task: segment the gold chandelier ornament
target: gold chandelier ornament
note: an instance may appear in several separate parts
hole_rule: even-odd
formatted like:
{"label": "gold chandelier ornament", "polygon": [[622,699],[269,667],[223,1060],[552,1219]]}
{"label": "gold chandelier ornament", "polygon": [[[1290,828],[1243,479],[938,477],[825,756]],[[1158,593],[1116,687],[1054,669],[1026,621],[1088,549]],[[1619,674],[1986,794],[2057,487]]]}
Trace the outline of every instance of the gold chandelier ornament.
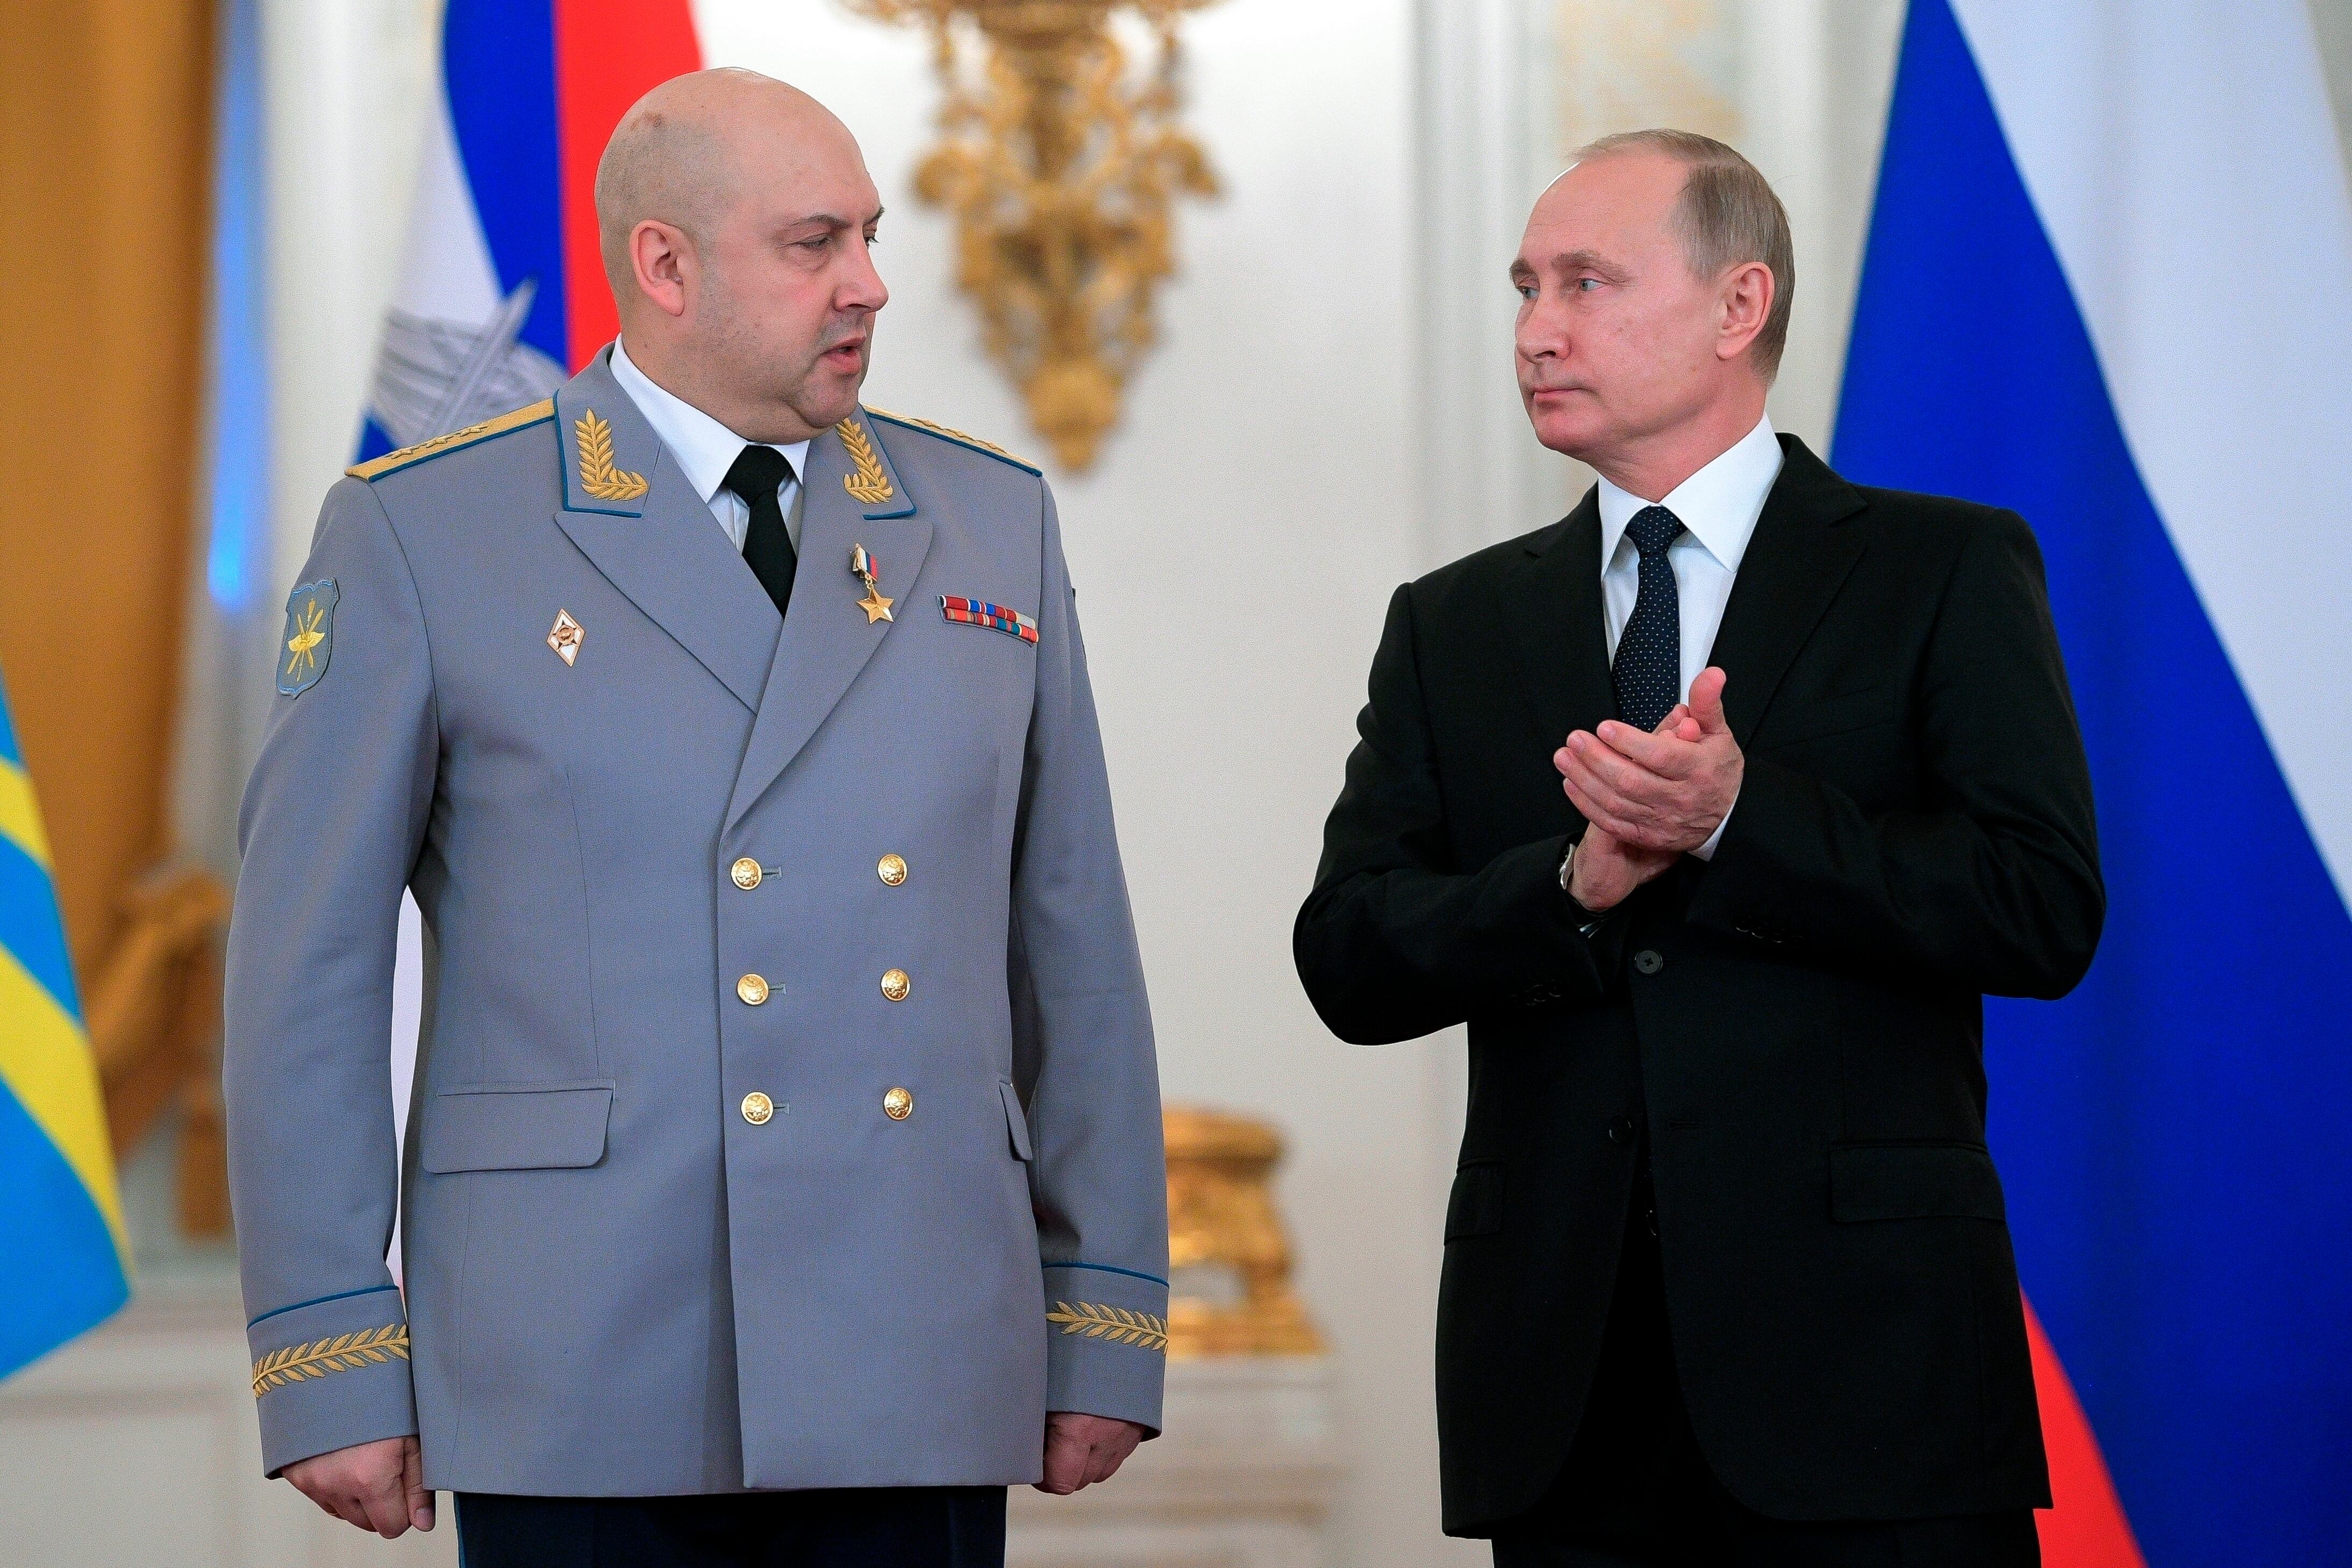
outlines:
{"label": "gold chandelier ornament", "polygon": [[[1125,382],[1153,340],[1152,293],[1174,270],[1171,207],[1178,194],[1215,195],[1220,186],[1202,148],[1178,127],[1178,18],[1216,0],[844,0],[851,10],[882,21],[929,26],[946,96],[940,113],[941,141],[917,167],[916,192],[925,203],[951,212],[958,226],[958,283],[980,308],[989,353],[1020,387],[1034,426],[1067,469],[1087,468],[1118,417]],[[1155,59],[1134,78],[1111,22],[1115,13],[1132,13],[1153,33]],[[965,41],[975,31],[982,47],[977,61],[966,58]]]}

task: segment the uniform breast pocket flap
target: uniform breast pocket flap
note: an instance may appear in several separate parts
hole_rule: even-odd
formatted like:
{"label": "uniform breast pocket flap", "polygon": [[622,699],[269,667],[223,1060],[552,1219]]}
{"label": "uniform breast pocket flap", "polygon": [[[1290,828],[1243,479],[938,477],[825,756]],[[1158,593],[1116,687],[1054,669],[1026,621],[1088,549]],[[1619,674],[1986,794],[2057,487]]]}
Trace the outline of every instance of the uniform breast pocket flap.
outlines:
{"label": "uniform breast pocket flap", "polygon": [[1500,1232],[1503,1228],[1507,1166],[1498,1159],[1464,1162],[1458,1168],[1448,1206],[1444,1239],[1449,1244],[1457,1240]]}
{"label": "uniform breast pocket flap", "polygon": [[1980,1145],[1956,1142],[1940,1144],[1874,1143],[1832,1145],[1829,1151],[1832,1218],[1843,1222],[1933,1218],[1969,1218],[2005,1223],[2005,1207],[1998,1175],[1989,1152]]}
{"label": "uniform breast pocket flap", "polygon": [[575,1168],[595,1166],[604,1155],[614,1084],[609,1080],[546,1084],[458,1086],[437,1093],[425,1108],[420,1129],[422,1167],[434,1174],[489,1170]]}

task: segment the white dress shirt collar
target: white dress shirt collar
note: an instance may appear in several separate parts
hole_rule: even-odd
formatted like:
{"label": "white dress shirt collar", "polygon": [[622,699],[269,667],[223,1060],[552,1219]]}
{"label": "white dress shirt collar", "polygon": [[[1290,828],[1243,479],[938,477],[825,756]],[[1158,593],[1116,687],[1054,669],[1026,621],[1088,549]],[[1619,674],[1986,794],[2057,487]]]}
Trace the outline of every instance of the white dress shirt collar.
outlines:
{"label": "white dress shirt collar", "polygon": [[[1657,504],[1666,507],[1726,571],[1736,573],[1784,457],[1768,414],[1745,436],[1685,480]],[[1601,477],[1599,490],[1603,567],[1614,561],[1631,519],[1650,504]]]}
{"label": "white dress shirt collar", "polygon": [[[616,340],[609,361],[615,379],[646,417],[706,505],[714,505],[726,476],[749,443],[709,414],[652,382],[628,357],[624,342]],[[773,446],[791,462],[795,476],[803,476],[810,441]]]}

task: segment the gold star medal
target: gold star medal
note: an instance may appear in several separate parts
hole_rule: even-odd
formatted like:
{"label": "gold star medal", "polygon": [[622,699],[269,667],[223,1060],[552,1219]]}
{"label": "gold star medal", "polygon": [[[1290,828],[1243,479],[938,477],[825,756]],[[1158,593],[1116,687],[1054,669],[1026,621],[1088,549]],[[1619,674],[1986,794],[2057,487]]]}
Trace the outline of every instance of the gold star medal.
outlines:
{"label": "gold star medal", "polygon": [[895,620],[891,608],[896,601],[878,593],[878,560],[868,553],[862,544],[854,546],[850,560],[850,570],[865,583],[866,593],[856,606],[866,613],[869,625],[881,622]]}

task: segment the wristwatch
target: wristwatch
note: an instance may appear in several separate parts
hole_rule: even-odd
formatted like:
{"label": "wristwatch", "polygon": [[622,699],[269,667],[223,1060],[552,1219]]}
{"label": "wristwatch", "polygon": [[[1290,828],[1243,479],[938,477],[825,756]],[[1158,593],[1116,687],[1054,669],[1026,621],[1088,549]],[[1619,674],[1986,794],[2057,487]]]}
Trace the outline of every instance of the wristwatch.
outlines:
{"label": "wristwatch", "polygon": [[1586,917],[1577,927],[1580,936],[1590,938],[1607,919],[1607,912],[1596,912],[1581,904],[1570,891],[1573,859],[1577,846],[1577,842],[1571,842],[1564,853],[1559,868],[1559,882],[1562,892],[1573,907]]}

